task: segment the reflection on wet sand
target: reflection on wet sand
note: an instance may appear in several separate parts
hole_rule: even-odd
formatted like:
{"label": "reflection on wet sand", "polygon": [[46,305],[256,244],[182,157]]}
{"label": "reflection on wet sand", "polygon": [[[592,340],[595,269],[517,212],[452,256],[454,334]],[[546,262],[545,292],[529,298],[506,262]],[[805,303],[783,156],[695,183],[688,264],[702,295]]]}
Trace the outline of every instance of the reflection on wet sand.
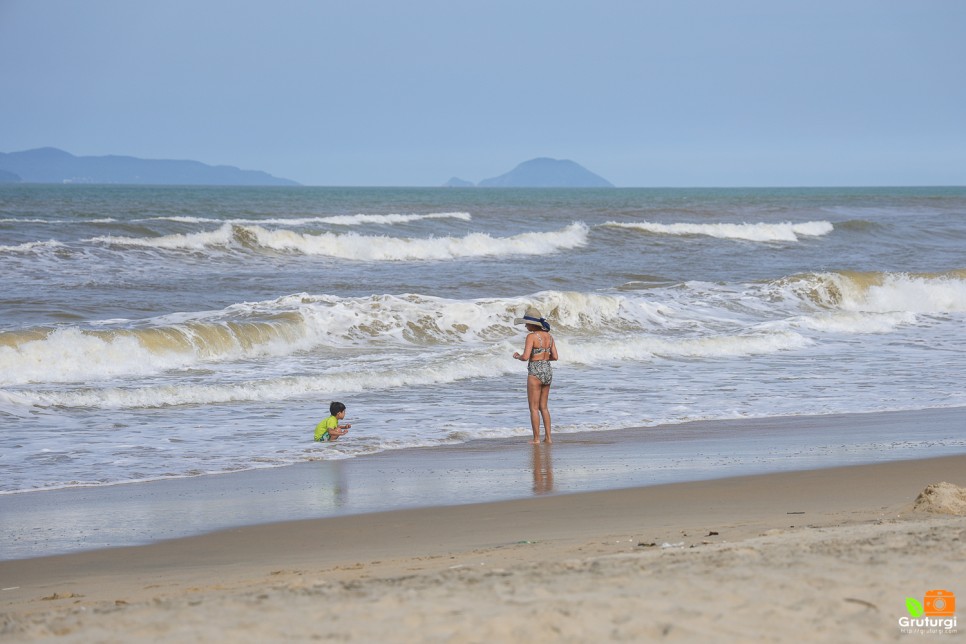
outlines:
{"label": "reflection on wet sand", "polygon": [[320,494],[316,500],[321,510],[334,510],[348,505],[348,482],[343,462],[339,460],[321,462],[318,468],[319,478],[317,489]]}
{"label": "reflection on wet sand", "polygon": [[544,494],[553,492],[554,488],[554,480],[552,460],[552,444],[537,444],[532,446],[532,460],[531,462],[533,474],[533,490],[535,494]]}

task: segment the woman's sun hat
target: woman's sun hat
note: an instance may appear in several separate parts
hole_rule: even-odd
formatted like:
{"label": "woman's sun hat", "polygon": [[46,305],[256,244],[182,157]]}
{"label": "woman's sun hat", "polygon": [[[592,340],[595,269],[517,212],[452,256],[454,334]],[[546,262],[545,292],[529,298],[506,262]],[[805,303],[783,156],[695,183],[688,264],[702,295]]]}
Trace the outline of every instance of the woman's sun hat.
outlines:
{"label": "woman's sun hat", "polygon": [[544,331],[550,331],[550,324],[535,307],[528,307],[523,318],[514,318],[514,324],[534,324],[542,327]]}

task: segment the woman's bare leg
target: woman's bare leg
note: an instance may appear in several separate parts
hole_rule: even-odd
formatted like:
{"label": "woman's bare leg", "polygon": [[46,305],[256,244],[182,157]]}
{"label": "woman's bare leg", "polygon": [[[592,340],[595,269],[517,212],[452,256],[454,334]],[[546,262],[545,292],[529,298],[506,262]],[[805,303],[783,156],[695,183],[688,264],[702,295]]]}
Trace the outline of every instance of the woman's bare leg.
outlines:
{"label": "woman's bare leg", "polygon": [[542,391],[543,386],[537,378],[533,376],[528,376],[527,383],[527,393],[533,437],[531,443],[538,443],[540,436],[540,407],[542,396]]}
{"label": "woman's bare leg", "polygon": [[539,407],[543,422],[544,428],[544,442],[548,443],[552,443],[551,434],[551,418],[548,404],[551,385],[541,385],[540,400]]}

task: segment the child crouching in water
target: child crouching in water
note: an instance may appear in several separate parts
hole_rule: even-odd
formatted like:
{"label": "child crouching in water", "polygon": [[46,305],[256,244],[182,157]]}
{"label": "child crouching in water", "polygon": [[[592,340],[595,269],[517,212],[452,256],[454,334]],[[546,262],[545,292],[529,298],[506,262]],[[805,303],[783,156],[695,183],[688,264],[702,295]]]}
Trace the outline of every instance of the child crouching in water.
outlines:
{"label": "child crouching in water", "polygon": [[315,429],[314,436],[314,440],[324,442],[337,440],[341,436],[347,434],[351,425],[347,423],[340,425],[339,421],[345,419],[346,407],[342,402],[332,402],[330,405],[330,416],[318,424]]}

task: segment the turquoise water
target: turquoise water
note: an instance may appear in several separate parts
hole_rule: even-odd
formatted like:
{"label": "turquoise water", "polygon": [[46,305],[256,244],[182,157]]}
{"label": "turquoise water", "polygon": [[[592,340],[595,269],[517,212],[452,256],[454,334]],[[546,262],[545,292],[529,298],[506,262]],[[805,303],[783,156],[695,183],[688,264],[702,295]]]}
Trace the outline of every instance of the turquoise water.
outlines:
{"label": "turquoise water", "polygon": [[[560,351],[551,403],[557,432],[598,431],[715,419],[948,407],[966,405],[962,384],[966,375],[966,188],[602,190],[211,188],[18,185],[0,187],[0,453],[3,492],[176,477],[359,456],[393,449],[529,436],[522,365],[509,357],[522,346],[523,332],[511,322],[532,304],[550,318]],[[311,431],[333,399],[347,403],[352,439],[326,445],[311,443]],[[952,428],[938,440],[958,449],[966,440],[963,428]],[[921,444],[901,445],[913,455]]]}

